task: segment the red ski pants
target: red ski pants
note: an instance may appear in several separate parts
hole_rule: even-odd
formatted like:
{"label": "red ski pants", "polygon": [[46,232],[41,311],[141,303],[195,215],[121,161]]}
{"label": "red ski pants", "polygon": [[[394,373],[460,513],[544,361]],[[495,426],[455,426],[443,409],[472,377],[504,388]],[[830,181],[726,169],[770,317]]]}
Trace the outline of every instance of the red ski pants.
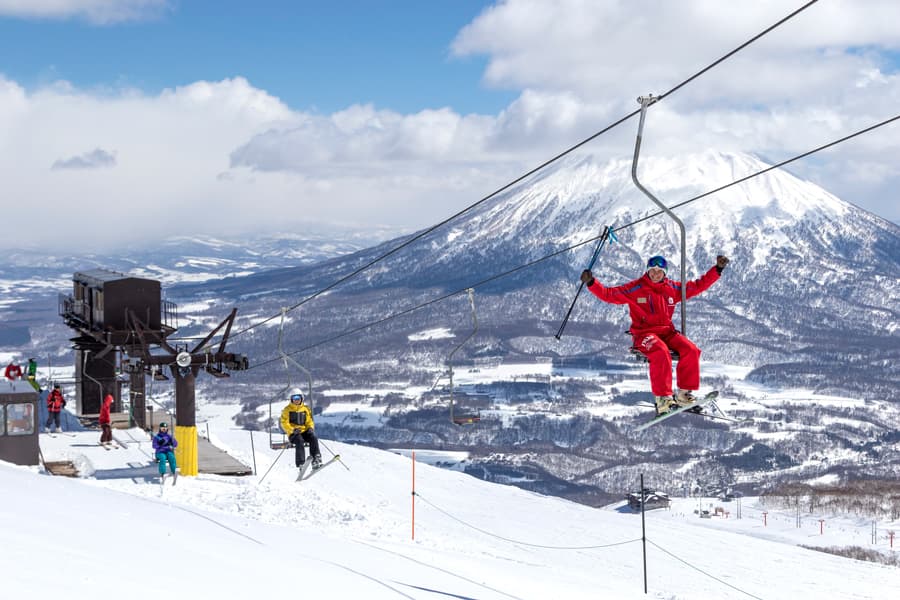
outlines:
{"label": "red ski pants", "polygon": [[673,395],[672,378],[672,358],[669,350],[675,351],[679,357],[676,370],[677,382],[679,389],[694,391],[700,388],[700,367],[699,362],[701,351],[693,342],[675,330],[673,333],[659,335],[655,334],[638,335],[634,336],[635,346],[649,359],[649,374],[653,396],[669,396]]}

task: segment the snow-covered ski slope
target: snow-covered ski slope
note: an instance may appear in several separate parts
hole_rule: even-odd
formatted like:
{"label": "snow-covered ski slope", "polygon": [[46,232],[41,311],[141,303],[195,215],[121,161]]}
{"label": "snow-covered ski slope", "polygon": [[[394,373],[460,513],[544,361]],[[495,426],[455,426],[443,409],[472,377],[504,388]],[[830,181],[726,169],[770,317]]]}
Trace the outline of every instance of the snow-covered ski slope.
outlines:
{"label": "snow-covered ski slope", "polygon": [[[0,511],[0,560],[4,575],[3,598],[58,597],[91,600],[105,591],[109,596],[136,599],[165,596],[230,598],[299,596],[334,599],[501,599],[658,598],[665,599],[798,598],[872,599],[891,597],[900,589],[899,568],[850,560],[797,547],[795,543],[861,543],[845,531],[828,523],[824,537],[815,529],[795,529],[772,512],[764,528],[751,499],[743,499],[744,519],[699,519],[692,511],[698,499],[677,500],[673,510],[647,512],[650,596],[644,596],[640,517],[627,511],[594,508],[481,481],[465,474],[417,463],[414,540],[412,522],[412,461],[400,454],[323,440],[350,470],[337,463],[317,477],[298,485],[291,455],[285,453],[263,481],[259,481],[280,453],[267,448],[267,435],[255,433],[257,476],[240,478],[205,476],[180,478],[179,485],[162,489],[146,477],[147,465],[133,459],[135,448],[107,451],[70,435],[41,440],[51,454],[67,453],[95,477],[72,479],[42,475],[35,469],[0,463],[0,485],[4,491]],[[222,413],[208,422],[212,440],[251,465],[250,433],[233,427],[227,418],[237,407],[206,407]],[[685,566],[670,555],[678,556],[701,569]]]}

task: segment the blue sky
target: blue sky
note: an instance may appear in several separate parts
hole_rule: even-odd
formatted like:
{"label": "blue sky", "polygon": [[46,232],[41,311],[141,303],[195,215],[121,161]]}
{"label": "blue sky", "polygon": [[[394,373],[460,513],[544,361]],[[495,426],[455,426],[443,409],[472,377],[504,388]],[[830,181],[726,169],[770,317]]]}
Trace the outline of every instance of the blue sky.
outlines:
{"label": "blue sky", "polygon": [[[719,4],[701,0],[590,0],[465,0],[345,2],[134,0],[0,0],[0,165],[8,166],[1,183],[3,203],[33,202],[54,209],[74,201],[106,218],[104,244],[129,243],[130,210],[108,211],[110,205],[153,206],[142,222],[147,237],[195,233],[228,234],[290,228],[310,219],[353,226],[373,223],[407,232],[438,222],[634,110],[636,96],[667,91],[805,3],[801,0]],[[643,151],[650,156],[684,156],[715,150],[747,153],[780,161],[897,115],[900,92],[900,4],[894,0],[822,0],[650,109]],[[791,171],[882,217],[900,223],[900,126],[896,123],[790,167]],[[629,122],[583,148],[599,163],[632,156],[635,126]],[[89,233],[74,231],[53,223],[48,238],[66,240],[80,233],[86,247],[101,243]],[[0,245],[34,244],[26,231],[5,236]]]}
{"label": "blue sky", "polygon": [[0,18],[0,71],[30,88],[62,78],[80,87],[134,86],[148,93],[201,80],[219,80],[240,75],[295,108],[329,113],[357,103],[373,103],[379,107],[404,112],[448,106],[461,113],[497,113],[517,95],[513,91],[489,88],[480,82],[486,61],[483,57],[452,57],[449,46],[460,29],[475,18],[490,2],[479,0],[308,2],[278,0],[259,3],[233,0],[218,2],[185,0],[143,21],[102,26],[77,17],[63,20]]}

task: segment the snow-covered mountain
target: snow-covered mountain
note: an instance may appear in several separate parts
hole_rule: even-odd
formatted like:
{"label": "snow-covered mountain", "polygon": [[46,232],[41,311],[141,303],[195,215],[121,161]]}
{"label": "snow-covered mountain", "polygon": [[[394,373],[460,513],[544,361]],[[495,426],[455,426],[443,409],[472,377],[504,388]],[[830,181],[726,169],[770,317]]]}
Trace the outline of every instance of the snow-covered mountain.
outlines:
{"label": "snow-covered mountain", "polygon": [[[896,371],[882,366],[900,359],[900,277],[900,228],[780,169],[675,209],[687,228],[687,278],[697,278],[713,264],[717,254],[727,254],[733,261],[718,284],[688,305],[687,332],[713,360],[768,368],[760,377],[827,386],[823,389],[883,394],[900,382]],[[613,351],[626,343],[627,318],[623,309],[600,304],[586,293],[578,303],[561,345],[548,333],[555,333],[577,288],[579,272],[587,265],[595,243],[585,244],[570,252],[560,251],[596,236],[606,224],[616,229],[618,241],[604,248],[593,270],[603,283],[619,284],[641,275],[647,256],[664,253],[671,261],[670,278],[680,278],[678,227],[664,215],[646,218],[660,210],[631,183],[630,161],[597,162],[589,155],[565,161],[515,189],[479,206],[386,259],[303,310],[303,337],[309,341],[326,340],[353,324],[365,324],[439,295],[491,280],[477,287],[480,326],[486,331],[521,326],[520,336],[501,334],[510,350],[536,354],[575,354],[600,347]],[[254,307],[242,313],[256,319],[274,306],[291,305],[398,245],[399,239],[370,249],[308,267],[290,268],[172,291],[190,297],[200,294]],[[668,205],[674,206],[705,192],[769,167],[752,156],[711,151],[697,155],[641,161],[640,180]],[[390,327],[443,326],[468,323],[464,301],[452,298]],[[832,369],[836,360],[849,367],[840,381],[815,380]],[[370,351],[365,336],[354,336],[354,345],[363,353]]]}

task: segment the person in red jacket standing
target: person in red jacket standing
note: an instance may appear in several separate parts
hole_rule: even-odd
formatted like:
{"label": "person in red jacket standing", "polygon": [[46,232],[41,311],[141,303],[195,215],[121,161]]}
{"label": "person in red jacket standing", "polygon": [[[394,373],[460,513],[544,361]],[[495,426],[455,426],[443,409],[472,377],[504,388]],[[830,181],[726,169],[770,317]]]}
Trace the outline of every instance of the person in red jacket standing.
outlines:
{"label": "person in red jacket standing", "polygon": [[22,378],[22,370],[20,365],[11,363],[5,368],[5,377],[11,381]]}
{"label": "person in red jacket standing", "polygon": [[111,418],[111,407],[114,401],[112,394],[107,394],[102,402],[98,420],[102,430],[100,441],[100,445],[112,443]]}
{"label": "person in red jacket standing", "polygon": [[[693,394],[700,386],[699,348],[673,325],[672,318],[676,304],[681,301],[681,282],[669,280],[666,276],[668,264],[663,256],[653,256],[648,260],[646,273],[638,279],[617,287],[605,287],[596,280],[590,270],[583,270],[581,280],[594,295],[604,302],[615,304],[627,304],[632,322],[629,331],[633,337],[633,345],[649,360],[649,373],[652,392],[654,396],[657,415],[664,414],[676,406],[691,405],[696,399]],[[686,283],[686,297],[691,298],[703,292],[716,282],[729,261],[727,257],[720,255],[713,266],[701,278]],[[675,351],[679,357],[676,374],[679,391],[673,395],[672,378],[672,360],[670,351]]]}
{"label": "person in red jacket standing", "polygon": [[48,417],[44,427],[50,432],[51,424],[55,423],[56,430],[61,432],[60,416],[62,410],[65,406],[66,402],[61,392],[59,385],[57,383],[48,395],[47,399]]}

